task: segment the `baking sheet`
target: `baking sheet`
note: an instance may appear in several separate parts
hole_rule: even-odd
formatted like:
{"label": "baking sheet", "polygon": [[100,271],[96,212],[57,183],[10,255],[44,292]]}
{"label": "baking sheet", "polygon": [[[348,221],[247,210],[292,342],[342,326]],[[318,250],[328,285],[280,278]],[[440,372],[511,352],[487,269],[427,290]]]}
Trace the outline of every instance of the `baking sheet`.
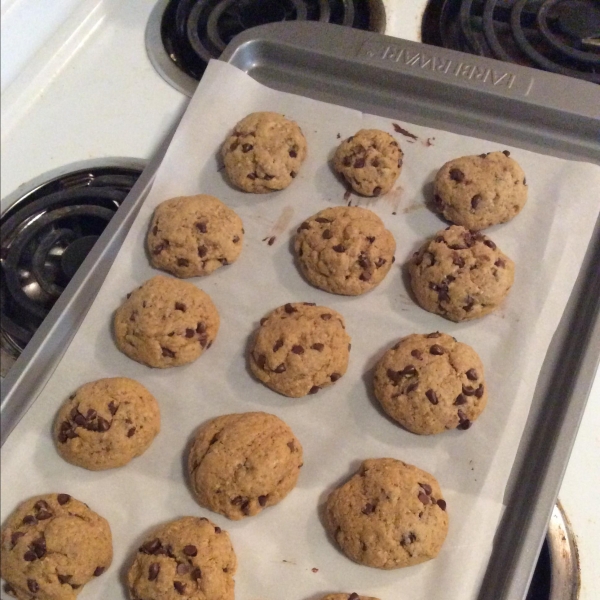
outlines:
{"label": "baking sheet", "polygon": [[[241,565],[236,576],[236,598],[254,600],[285,597],[312,600],[330,591],[355,591],[389,600],[399,596],[413,600],[439,596],[466,599],[476,596],[502,509],[503,493],[525,423],[539,368],[573,285],[600,208],[600,168],[589,164],[570,162],[484,141],[399,122],[416,139],[394,132],[393,121],[267,89],[229,64],[211,62],[156,176],[155,183],[100,293],[65,356],[38,399],[2,448],[2,521],[21,499],[43,492],[67,492],[84,501],[110,521],[114,533],[115,561],[107,574],[87,586],[82,596],[89,598],[125,598],[121,578],[143,535],[156,524],[184,515],[206,515],[230,533]],[[211,295],[220,312],[223,325],[211,350],[190,366],[154,371],[127,359],[115,349],[111,336],[110,319],[127,292],[154,275],[142,248],[153,207],[168,197],[194,193],[215,194],[240,214],[246,230],[245,248],[238,262],[193,282]],[[515,221],[485,231],[517,264],[516,280],[507,302],[498,312],[472,323],[455,324],[421,310],[410,298],[402,266],[422,241],[447,225],[424,206],[436,170],[450,158],[508,148],[526,172],[531,198]],[[415,464],[435,475],[443,488],[450,518],[450,532],[438,559],[409,569],[384,572],[356,565],[343,556],[325,535],[318,513],[330,490],[353,473],[364,458],[390,456]],[[253,518],[234,523],[195,504],[183,476],[184,447],[198,424],[220,414],[264,409],[287,421],[303,444],[306,461],[296,489],[282,503]],[[470,430],[420,438],[400,429],[381,413],[371,393],[371,369],[384,350],[402,335],[442,330],[475,347],[484,362],[490,398],[486,411]],[[87,380],[118,375],[137,378],[155,394],[161,405],[163,430],[147,453],[121,469],[93,474],[63,462],[54,451],[50,435],[54,414],[67,395]],[[348,373],[333,387],[297,401],[280,396],[255,381],[247,370],[245,354],[249,338],[266,311],[290,301],[313,301],[343,313],[353,345]],[[397,238],[396,265],[382,284],[367,295],[354,298],[334,296],[308,286],[294,266],[289,240],[302,220],[320,209],[349,202],[374,209]],[[220,170],[218,149],[237,120],[255,110],[274,110],[298,121],[307,139],[310,153],[295,182],[286,190],[266,195],[248,195],[231,188]],[[405,153],[403,170],[395,190],[375,201],[347,194],[327,163],[339,141],[361,128],[380,128],[394,134]]]}

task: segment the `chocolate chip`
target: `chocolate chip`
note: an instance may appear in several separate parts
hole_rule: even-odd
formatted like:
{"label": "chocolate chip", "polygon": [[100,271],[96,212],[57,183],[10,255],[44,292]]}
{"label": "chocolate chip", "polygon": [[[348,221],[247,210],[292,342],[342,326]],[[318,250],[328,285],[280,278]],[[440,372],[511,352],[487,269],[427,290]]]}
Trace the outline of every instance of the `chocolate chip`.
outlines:
{"label": "chocolate chip", "polygon": [[433,405],[437,405],[438,403],[438,399],[437,395],[434,390],[430,389],[428,389],[425,394],[428,399]]}
{"label": "chocolate chip", "polygon": [[332,382],[335,382],[340,379],[341,375],[340,373],[335,372],[330,375],[330,378]]}
{"label": "chocolate chip", "polygon": [[273,348],[273,352],[277,352],[284,344],[284,343],[283,339],[279,339],[274,345]]}
{"label": "chocolate chip", "polygon": [[471,205],[473,209],[476,209],[477,207],[480,203],[482,199],[481,195],[479,194],[477,194],[473,196],[471,200]]}
{"label": "chocolate chip", "polygon": [[219,534],[222,531],[220,527],[216,526],[215,529],[215,533]]}
{"label": "chocolate chip", "polygon": [[316,394],[320,389],[320,387],[318,386],[314,386],[309,390],[309,394]]}
{"label": "chocolate chip", "polygon": [[156,554],[159,549],[160,549],[162,545],[160,539],[157,538],[145,543],[140,547],[140,551],[144,553],[152,555]]}
{"label": "chocolate chip", "polygon": [[458,412],[459,422],[458,429],[465,430],[469,429],[471,425],[471,423],[469,419],[468,420],[466,416],[459,408]]}
{"label": "chocolate chip", "polygon": [[103,574],[106,568],[102,566],[98,566],[95,570],[93,574],[96,578],[97,577]]}
{"label": "chocolate chip", "polygon": [[504,260],[500,258],[495,261],[494,265],[500,268],[505,268],[506,264]]}
{"label": "chocolate chip", "polygon": [[483,384],[480,384],[476,391],[475,392],[475,397],[480,398],[483,396],[484,390]]}
{"label": "chocolate chip", "polygon": [[245,500],[242,496],[237,496],[231,500],[231,504],[237,506],[242,504]]}
{"label": "chocolate chip", "polygon": [[366,271],[360,274],[362,275],[359,276],[359,280],[364,281],[369,281],[371,278],[371,274]]}
{"label": "chocolate chip", "polygon": [[464,173],[459,169],[455,168],[452,168],[449,173],[450,177],[453,181],[460,182],[464,181],[465,177]]}
{"label": "chocolate chip", "polygon": [[374,243],[374,242],[376,238],[373,236],[367,236],[367,242],[368,240],[370,244]]}
{"label": "chocolate chip", "polygon": [[203,322],[198,322],[197,325],[196,332],[197,334],[201,334],[206,333],[206,324]]}
{"label": "chocolate chip", "polygon": [[68,574],[67,575],[57,574],[57,577],[60,583],[62,584],[66,584],[72,579],[72,575]]}
{"label": "chocolate chip", "polygon": [[169,349],[161,346],[162,354],[163,357],[168,357],[173,358],[175,357],[175,353]]}
{"label": "chocolate chip", "polygon": [[98,418],[97,427],[97,431],[101,432],[105,432],[109,430],[111,425],[111,423],[105,419],[101,417]]}
{"label": "chocolate chip", "polygon": [[93,409],[89,409],[86,415],[86,418],[88,421],[93,419],[97,416],[97,412]]}
{"label": "chocolate chip", "polygon": [[197,555],[197,550],[196,546],[192,545],[186,545],[183,549],[183,553],[187,555],[187,556],[194,557]]}
{"label": "chocolate chip", "polygon": [[510,152],[508,150],[504,150],[502,153],[507,157],[511,156],[510,155]]}
{"label": "chocolate chip", "polygon": [[191,568],[190,566],[184,563],[179,563],[176,568],[176,571],[178,575],[183,575],[188,574]]}
{"label": "chocolate chip", "polygon": [[164,243],[160,243],[154,248],[153,253],[154,255],[158,255],[159,254],[164,250],[165,246],[165,244]]}
{"label": "chocolate chip", "polygon": [[382,258],[379,258],[375,263],[377,268],[379,268],[381,267],[387,262],[386,259]]}
{"label": "chocolate chip", "polygon": [[453,264],[461,268],[465,266],[465,261],[462,257],[458,255],[454,255],[453,258]]}
{"label": "chocolate chip", "polygon": [[181,595],[185,594],[186,584],[180,581],[174,581],[173,585],[177,592]]}
{"label": "chocolate chip", "polygon": [[376,158],[372,160],[371,165],[374,167],[378,167],[380,164],[379,160]]}
{"label": "chocolate chip", "polygon": [[268,241],[268,245],[271,246],[275,243],[277,237],[273,236],[271,237],[270,237]]}
{"label": "chocolate chip", "polygon": [[247,499],[246,498],[242,504],[241,504],[240,508],[242,512],[246,515],[250,514],[249,513],[249,511],[250,501]]}
{"label": "chocolate chip", "polygon": [[284,307],[284,309],[287,314],[291,314],[298,311],[294,308],[291,303],[287,303]]}
{"label": "chocolate chip", "polygon": [[366,515],[372,514],[374,512],[375,508],[373,504],[369,503],[368,503],[362,508],[361,512]]}
{"label": "chocolate chip", "polygon": [[462,405],[466,403],[468,401],[465,395],[463,394],[459,394],[456,398],[453,404],[456,405]]}
{"label": "chocolate chip", "polygon": [[413,382],[408,385],[405,391],[406,394],[410,393],[414,391],[418,388],[418,382]]}
{"label": "chocolate chip", "polygon": [[403,377],[412,377],[417,375],[417,371],[413,365],[409,365],[397,373]]}
{"label": "chocolate chip", "polygon": [[185,331],[185,337],[188,338],[193,338],[195,334],[195,331],[192,329],[191,328],[187,328]]}
{"label": "chocolate chip", "polygon": [[324,348],[324,344],[320,343],[316,343],[311,346],[311,349],[313,349],[319,352],[322,352]]}
{"label": "chocolate chip", "polygon": [[182,303],[178,302],[176,302],[175,305],[175,309],[184,312],[186,312],[186,305]]}
{"label": "chocolate chip", "polygon": [[81,414],[77,414],[73,419],[75,424],[82,427],[85,427],[87,423],[86,418]]}
{"label": "chocolate chip", "polygon": [[333,236],[330,229],[325,229],[322,235],[323,239],[331,239]]}
{"label": "chocolate chip", "polygon": [[374,195],[372,196],[377,196],[381,194],[382,189],[380,186],[376,186],[373,190],[372,194]]}
{"label": "chocolate chip", "polygon": [[430,354],[435,355],[441,355],[445,352],[443,347],[437,344],[435,344],[430,347]]}
{"label": "chocolate chip", "polygon": [[135,433],[137,428],[133,427],[128,430],[127,435],[128,438],[132,437]]}
{"label": "chocolate chip", "polygon": [[327,223],[331,223],[331,220],[327,218],[323,217],[318,217],[314,219],[316,220],[315,221],[322,224]]}
{"label": "chocolate chip", "polygon": [[356,593],[352,593],[348,596],[348,600],[360,600],[360,598],[358,594]]}
{"label": "chocolate chip", "polygon": [[437,194],[434,195],[434,200],[435,204],[441,207],[442,205],[443,207],[443,199]]}
{"label": "chocolate chip", "polygon": [[340,244],[333,246],[333,250],[338,253],[342,253],[345,252],[346,248],[341,244]]}
{"label": "chocolate chip", "polygon": [[331,319],[332,317],[332,315],[330,314],[321,314],[320,316],[322,320],[326,320],[326,321]]}
{"label": "chocolate chip", "polygon": [[256,362],[259,367],[259,368],[264,369],[266,362],[266,357],[264,354],[260,354],[256,359]]}
{"label": "chocolate chip", "polygon": [[427,495],[431,495],[432,491],[432,489],[430,485],[425,483],[419,483],[419,486],[424,490]]}
{"label": "chocolate chip", "polygon": [[290,171],[290,176],[291,178],[295,178],[297,175],[298,174],[294,171]]}
{"label": "chocolate chip", "polygon": [[246,143],[242,145],[242,152],[245,153],[246,153],[253,149],[253,145]]}
{"label": "chocolate chip", "polygon": [[463,385],[462,388],[462,393],[466,396],[471,396],[475,395],[476,389],[471,386],[467,386]]}
{"label": "chocolate chip", "polygon": [[249,173],[247,176],[247,178],[251,180],[255,180],[257,177],[258,176],[254,173]]}
{"label": "chocolate chip", "polygon": [[479,155],[479,157],[484,158],[488,157],[487,156],[487,154],[483,153]]}
{"label": "chocolate chip", "polygon": [[355,167],[353,168],[363,168],[365,165],[365,159],[363,158],[359,158],[357,159],[356,159],[353,166]]}
{"label": "chocolate chip", "polygon": [[29,590],[33,593],[36,593],[40,590],[39,585],[35,579],[27,579],[27,586]]}
{"label": "chocolate chip", "polygon": [[13,548],[17,543],[19,538],[24,536],[25,534],[22,532],[17,532],[19,531],[15,532],[11,535],[11,543]]}
{"label": "chocolate chip", "polygon": [[484,242],[484,244],[493,250],[495,250],[497,247],[495,243],[491,240],[489,239],[485,239]]}
{"label": "chocolate chip", "polygon": [[471,296],[467,296],[465,300],[466,304],[462,307],[466,312],[470,312],[472,309],[475,303],[475,301]]}
{"label": "chocolate chip", "polygon": [[447,504],[446,503],[443,499],[438,499],[437,502],[437,506],[440,507],[441,510],[445,511],[446,509]]}
{"label": "chocolate chip", "polygon": [[293,345],[291,351],[295,354],[300,355],[304,353],[304,348],[300,345]]}
{"label": "chocolate chip", "polygon": [[420,350],[416,349],[415,349],[411,351],[411,355],[416,358],[419,359],[423,358],[422,357],[422,353]]}
{"label": "chocolate chip", "polygon": [[207,255],[208,250],[207,250],[206,246],[203,245],[198,247],[198,256],[202,258]]}
{"label": "chocolate chip", "polygon": [[467,378],[472,381],[474,381],[478,379],[478,375],[477,371],[473,368],[471,369],[469,369],[466,373]]}
{"label": "chocolate chip", "polygon": [[441,337],[441,333],[439,332],[434,332],[424,336],[428,339],[432,339]]}
{"label": "chocolate chip", "polygon": [[36,553],[31,550],[29,550],[24,554],[23,559],[28,562],[32,562],[34,561],[38,558]]}
{"label": "chocolate chip", "polygon": [[186,259],[182,258],[178,258],[177,261],[177,265],[181,267],[185,267],[189,266],[189,261]]}
{"label": "chocolate chip", "polygon": [[35,503],[34,508],[34,509],[39,510],[48,510],[51,508],[50,507],[47,502],[43,500],[40,500]]}
{"label": "chocolate chip", "polygon": [[430,499],[428,495],[425,493],[421,491],[420,491],[418,495],[418,499],[425,505],[429,504],[430,503]]}
{"label": "chocolate chip", "polygon": [[232,239],[233,244],[234,243],[238,243],[240,240],[239,236],[235,235]]}
{"label": "chocolate chip", "polygon": [[38,559],[41,559],[46,553],[47,548],[46,545],[46,541],[44,537],[42,537],[32,542],[31,547],[35,553]]}
{"label": "chocolate chip", "polygon": [[293,440],[289,442],[288,441],[287,445],[292,452],[295,450],[295,445]]}
{"label": "chocolate chip", "polygon": [[316,306],[316,303],[312,302],[303,302],[303,305],[310,306]]}
{"label": "chocolate chip", "polygon": [[37,514],[37,519],[40,520],[46,520],[52,517],[52,513],[44,509],[41,509]]}
{"label": "chocolate chip", "polygon": [[267,496],[265,495],[260,495],[258,498],[258,502],[261,507],[264,507],[266,504],[267,500]]}

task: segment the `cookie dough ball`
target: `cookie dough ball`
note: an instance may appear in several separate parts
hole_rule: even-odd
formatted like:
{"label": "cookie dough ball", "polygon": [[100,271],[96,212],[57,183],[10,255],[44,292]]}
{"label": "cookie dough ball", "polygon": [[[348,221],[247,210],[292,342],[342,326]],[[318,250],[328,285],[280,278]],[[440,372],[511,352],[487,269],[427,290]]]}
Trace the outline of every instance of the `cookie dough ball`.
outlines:
{"label": "cookie dough ball", "polygon": [[416,467],[391,458],[364,460],[358,473],[345,484],[333,491],[327,500],[325,518],[326,528],[348,558],[363,565],[383,569],[392,569],[419,564],[437,556],[445,539],[448,528],[448,518],[445,501],[437,481],[432,475]]}
{"label": "cookie dough ball", "polygon": [[286,423],[273,415],[261,412],[221,415],[201,427],[196,434],[188,459],[188,471],[193,491],[199,504],[234,520],[257,514],[264,508],[277,504],[295,487],[302,464],[302,446]]}
{"label": "cookie dough ball", "polygon": [[333,162],[335,170],[342,175],[356,193],[366,196],[378,196],[386,193],[390,190],[400,174],[403,160],[403,153],[395,139],[389,134],[383,131],[372,129],[367,130],[363,129],[340,144],[335,154]]}
{"label": "cookie dough ball", "polygon": [[251,370],[258,379],[275,391],[290,397],[299,397],[316,393],[322,388],[330,385],[342,377],[347,370],[351,338],[346,332],[343,317],[332,309],[310,303],[289,303],[274,310],[266,317],[262,319],[249,358]]}
{"label": "cookie dough ball", "polygon": [[435,313],[455,322],[479,318],[495,310],[502,302],[507,295],[513,283],[515,267],[514,262],[499,250],[493,241],[481,233],[472,233],[461,226],[451,226],[445,230],[438,232],[435,237],[414,254],[408,265],[412,289],[420,306],[430,312]]}
{"label": "cookie dough ball", "polygon": [[147,244],[152,266],[169,272],[178,277],[184,278],[208,275],[220,267],[234,262],[238,257],[242,249],[244,232],[242,221],[236,213],[215,197],[207,195],[172,198],[162,203],[156,208],[147,237]]}
{"label": "cookie dough ball", "polygon": [[377,215],[370,210],[358,207],[333,207],[319,212],[302,223],[297,232],[294,247],[302,273],[311,284],[328,292],[345,295],[359,295],[368,291],[377,286],[385,277],[393,264],[396,245],[394,237]]}
{"label": "cookie dough ball", "polygon": [[102,470],[123,466],[146,451],[160,430],[160,413],[157,401],[143,385],[132,379],[118,377],[97,380],[84,385],[68,398],[59,411],[54,427],[54,438],[58,452],[67,462],[92,470]]}
{"label": "cookie dough ball", "polygon": [[234,576],[237,566],[236,556],[227,533],[206,518],[184,517],[160,527],[147,537],[140,547],[127,575],[127,583],[131,600],[173,600],[182,597],[192,600],[234,600]]}
{"label": "cookie dough ball", "polygon": [[194,361],[213,343],[219,328],[219,314],[209,295],[187,282],[163,276],[157,275],[129,294],[127,299],[116,312],[114,322],[115,337],[118,348],[132,359],[152,367],[163,368],[178,366]]}
{"label": "cookie dough ball", "polygon": [[64,493],[37,496],[22,503],[5,522],[0,535],[1,543],[0,574],[7,583],[5,590],[20,600],[75,600],[84,585],[93,578],[102,575],[111,564],[113,555],[111,531],[108,522],[83,503]]}
{"label": "cookie dough ball", "polygon": [[336,593],[334,594],[329,594],[323,597],[321,600],[378,600],[380,599],[368,596],[360,595],[356,593]]}
{"label": "cookie dough ball", "polygon": [[434,184],[434,199],[436,210],[451,222],[475,231],[509,221],[519,213],[527,201],[528,189],[524,172],[518,163],[510,157],[508,151],[457,158],[448,162],[437,172]]}
{"label": "cookie dough ball", "polygon": [[236,125],[233,132],[228,138],[222,148],[222,155],[227,173],[232,183],[243,191],[255,193],[264,193],[287,188],[297,175],[306,156],[307,148],[306,141],[300,127],[294,122],[277,113],[269,112],[257,112],[247,116]]}
{"label": "cookie dough ball", "polygon": [[467,430],[484,410],[487,400],[487,387],[484,380],[484,370],[480,358],[472,348],[443,333],[435,332],[427,335],[413,334],[402,339],[380,359],[375,369],[374,384],[375,395],[388,415],[411,432],[418,434],[437,434],[449,429]]}

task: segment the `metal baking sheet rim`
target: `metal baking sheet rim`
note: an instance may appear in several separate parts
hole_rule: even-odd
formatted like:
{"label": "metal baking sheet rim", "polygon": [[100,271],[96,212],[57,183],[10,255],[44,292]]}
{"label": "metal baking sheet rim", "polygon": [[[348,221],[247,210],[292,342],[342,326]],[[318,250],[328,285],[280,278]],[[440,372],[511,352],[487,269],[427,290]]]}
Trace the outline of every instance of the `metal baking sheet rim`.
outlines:
{"label": "metal baking sheet rim", "polygon": [[[235,37],[221,57],[268,86],[386,116],[438,122],[442,116],[448,129],[476,135],[485,122],[484,137],[496,135],[504,141],[566,157],[600,163],[600,95],[599,86],[514,65],[371,33],[317,23],[277,23],[254,28]],[[510,493],[480,594],[480,600],[524,599],[600,359],[600,218],[565,312],[546,356],[513,472]],[[108,272],[131,223],[146,196],[174,132],[173,128],[69,286],[3,382],[0,408],[2,444],[37,397],[57,365]],[[528,121],[531,109],[539,109],[535,129]],[[414,99],[420,100],[415,112]]]}

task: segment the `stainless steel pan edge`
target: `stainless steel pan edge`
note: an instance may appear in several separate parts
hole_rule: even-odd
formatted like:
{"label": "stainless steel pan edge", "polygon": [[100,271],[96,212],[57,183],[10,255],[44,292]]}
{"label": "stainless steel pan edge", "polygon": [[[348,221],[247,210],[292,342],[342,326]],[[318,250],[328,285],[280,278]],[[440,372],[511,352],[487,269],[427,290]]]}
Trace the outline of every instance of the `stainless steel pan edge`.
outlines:
{"label": "stainless steel pan edge", "polygon": [[[317,23],[288,23],[262,26],[236,36],[221,57],[270,87],[388,117],[405,120],[514,145],[542,153],[600,164],[600,86],[566,77],[385,36]],[[505,497],[507,507],[494,542],[493,552],[478,600],[513,600],[525,598],[600,359],[600,217],[569,301],[546,356],[532,402],[532,407]]]}
{"label": "stainless steel pan edge", "polygon": [[[375,34],[316,23],[285,23],[258,27],[236,37],[221,57],[268,86],[369,112],[495,140],[554,155],[600,163],[600,87],[564,77]],[[513,473],[513,486],[507,496],[507,509],[494,544],[494,552],[480,595],[481,600],[514,600],[525,595],[587,399],[600,354],[600,219],[573,293],[545,361],[534,398],[532,410]],[[170,142],[172,132],[158,151],[84,263],[3,383],[0,410],[2,443],[36,397],[54,369],[98,291],[129,228],[149,190],[154,175]]]}

